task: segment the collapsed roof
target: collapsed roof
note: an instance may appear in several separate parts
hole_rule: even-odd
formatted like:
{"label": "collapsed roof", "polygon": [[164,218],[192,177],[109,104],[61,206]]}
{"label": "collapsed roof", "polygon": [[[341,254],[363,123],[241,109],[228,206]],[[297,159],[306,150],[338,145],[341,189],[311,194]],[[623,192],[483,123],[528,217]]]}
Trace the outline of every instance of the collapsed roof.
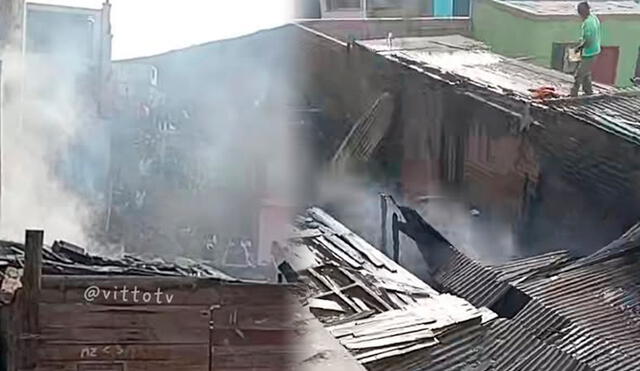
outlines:
{"label": "collapsed roof", "polygon": [[[527,334],[557,350],[579,363],[580,367],[594,370],[630,371],[640,369],[640,351],[637,346],[640,339],[640,282],[638,275],[640,252],[640,225],[637,225],[619,239],[594,254],[581,259],[570,259],[564,251],[520,260],[500,266],[486,266],[459,253],[445,266],[441,268],[437,279],[446,291],[459,295],[476,305],[488,305],[494,308],[502,301],[509,300],[516,309],[510,314],[514,323],[526,330]],[[517,292],[517,296],[508,297],[507,291]]]}
{"label": "collapsed roof", "polygon": [[[297,231],[289,242],[289,263],[298,274],[304,290],[300,293],[302,301],[323,324],[327,330],[369,370],[405,370],[409,369],[486,371],[491,370],[504,371],[571,370],[588,371],[593,369],[571,355],[544,341],[528,328],[514,319],[500,318],[492,311],[480,305],[475,306],[459,296],[438,292],[389,259],[381,252],[320,209],[312,208],[296,222]],[[498,276],[506,279],[523,278],[552,264],[566,261],[567,257],[563,252],[504,266]],[[474,272],[468,271],[466,276],[471,282]],[[477,289],[482,289],[483,281],[479,280]]]}
{"label": "collapsed roof", "polygon": [[[51,247],[43,246],[43,253],[42,270],[43,274],[52,275],[117,276],[157,276],[180,277],[193,277],[230,282],[239,282],[239,280],[228,275],[205,263],[184,258],[178,259],[173,263],[158,258],[151,260],[146,260],[130,255],[125,255],[121,258],[111,258],[90,254],[83,248],[64,241],[57,241]],[[25,262],[25,249],[23,244],[9,241],[0,241],[0,268],[3,272],[0,291],[0,304],[10,304],[13,300],[15,292],[22,286],[21,279]]]}
{"label": "collapsed roof", "polygon": [[418,369],[439,366],[431,369],[454,370],[470,362],[481,331],[482,323],[496,317],[489,310],[476,308],[461,298],[438,292],[387,257],[381,252],[320,209],[313,208],[297,221],[297,231],[290,241],[288,262],[301,277],[306,289],[302,296],[303,301],[333,335],[368,369],[393,370]]}

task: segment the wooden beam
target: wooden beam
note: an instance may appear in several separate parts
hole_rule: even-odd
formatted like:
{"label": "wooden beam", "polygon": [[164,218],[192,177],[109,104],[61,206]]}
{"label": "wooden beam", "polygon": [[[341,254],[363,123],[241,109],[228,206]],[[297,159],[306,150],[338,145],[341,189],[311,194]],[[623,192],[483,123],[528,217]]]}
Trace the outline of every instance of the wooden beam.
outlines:
{"label": "wooden beam", "polygon": [[41,292],[42,270],[42,252],[44,231],[27,230],[25,240],[25,267],[23,277],[23,291],[21,311],[23,325],[21,337],[24,341],[21,351],[23,359],[23,368],[27,370],[35,370],[37,366],[37,358],[33,355],[37,354],[38,346],[36,335],[39,333],[38,306]]}

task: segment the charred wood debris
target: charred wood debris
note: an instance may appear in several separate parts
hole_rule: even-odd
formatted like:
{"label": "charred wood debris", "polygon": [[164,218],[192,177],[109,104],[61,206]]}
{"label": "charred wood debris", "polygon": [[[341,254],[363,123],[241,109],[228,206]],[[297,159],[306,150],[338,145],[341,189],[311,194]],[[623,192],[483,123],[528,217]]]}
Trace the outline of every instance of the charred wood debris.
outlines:
{"label": "charred wood debris", "polygon": [[495,266],[486,265],[469,258],[452,246],[450,259],[437,270],[433,288],[407,271],[366,241],[320,209],[314,208],[296,220],[296,230],[288,245],[288,261],[282,265],[287,267],[289,277],[301,286],[301,300],[335,338],[368,370],[560,371],[619,370],[640,370],[640,353],[636,345],[640,339],[638,323],[639,301],[637,270],[640,225],[597,253],[584,258],[574,258],[563,250]]}
{"label": "charred wood debris", "polygon": [[[283,248],[280,270],[288,283],[295,284],[300,301],[322,324],[327,332],[349,351],[354,359],[369,370],[515,371],[614,370],[626,371],[637,370],[640,365],[640,353],[635,345],[640,333],[637,327],[639,302],[637,268],[640,227],[636,226],[618,240],[589,257],[576,259],[563,252],[555,252],[498,266],[488,266],[472,260],[450,246],[455,253],[436,273],[437,287],[428,285],[321,209],[312,208],[295,220],[293,233]],[[158,258],[149,260],[130,255],[114,258],[89,254],[84,248],[61,240],[42,250],[42,271],[46,275],[195,277],[230,282],[239,281],[204,262],[186,259],[169,262]],[[1,305],[11,304],[16,291],[22,287],[21,279],[25,265],[25,246],[19,243],[0,240],[0,265],[3,272],[0,300]]]}
{"label": "charred wood debris", "polygon": [[[76,275],[99,276],[154,276],[177,277],[193,277],[233,282],[238,280],[201,261],[184,258],[180,258],[173,262],[169,262],[159,258],[147,260],[131,255],[124,255],[120,258],[113,258],[90,254],[82,247],[63,241],[57,241],[51,246],[43,246],[42,273],[46,275]],[[6,305],[11,303],[16,290],[23,286],[20,282],[25,264],[25,249],[24,244],[7,241],[0,241],[0,268],[3,272],[2,287],[0,291],[0,303]]]}

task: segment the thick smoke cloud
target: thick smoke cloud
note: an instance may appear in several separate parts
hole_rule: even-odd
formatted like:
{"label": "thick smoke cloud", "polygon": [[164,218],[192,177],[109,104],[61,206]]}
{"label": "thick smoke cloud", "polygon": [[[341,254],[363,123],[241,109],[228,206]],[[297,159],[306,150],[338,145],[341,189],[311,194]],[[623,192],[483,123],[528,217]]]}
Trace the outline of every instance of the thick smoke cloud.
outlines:
{"label": "thick smoke cloud", "polygon": [[49,60],[33,55],[22,56],[17,52],[6,51],[2,54],[3,68],[2,74],[4,91],[2,142],[2,195],[0,233],[1,238],[21,241],[26,228],[44,229],[47,241],[63,239],[82,244],[90,243],[85,229],[91,222],[91,211],[88,203],[68,188],[60,174],[59,160],[65,157],[80,128],[84,123],[81,117],[86,114],[83,101],[74,84],[72,76],[63,74]]}

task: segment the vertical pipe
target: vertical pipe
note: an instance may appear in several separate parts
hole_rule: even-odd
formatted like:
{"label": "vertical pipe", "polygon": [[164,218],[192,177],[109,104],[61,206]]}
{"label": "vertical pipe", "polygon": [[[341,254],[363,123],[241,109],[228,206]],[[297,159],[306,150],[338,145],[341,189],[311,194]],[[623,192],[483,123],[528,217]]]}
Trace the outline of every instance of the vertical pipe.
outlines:
{"label": "vertical pipe", "polygon": [[393,246],[393,261],[397,263],[399,263],[400,250],[399,243],[400,222],[399,221],[398,215],[394,212],[392,215],[392,224]]}
{"label": "vertical pipe", "polygon": [[388,207],[385,194],[380,194],[381,219],[381,234],[380,245],[383,252],[387,255],[387,219]]}

